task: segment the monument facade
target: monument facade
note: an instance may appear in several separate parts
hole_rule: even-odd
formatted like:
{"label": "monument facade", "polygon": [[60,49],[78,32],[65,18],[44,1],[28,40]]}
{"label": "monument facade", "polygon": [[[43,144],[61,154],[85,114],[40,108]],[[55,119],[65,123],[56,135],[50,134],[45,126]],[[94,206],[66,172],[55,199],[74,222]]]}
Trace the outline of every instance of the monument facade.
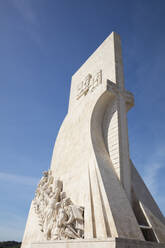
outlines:
{"label": "monument facade", "polygon": [[134,104],[134,96],[124,88],[124,81],[121,48],[121,43],[119,35],[113,32],[88,59],[72,77],[69,105],[68,112],[61,126],[55,145],[51,163],[50,170],[44,173],[37,187],[34,199],[31,204],[29,215],[26,226],[22,244],[22,248],[58,247],[78,247],[82,248],[89,247],[105,248],[110,247],[165,247],[165,219],[134,166],[129,155],[129,149],[127,123],[127,112]]}

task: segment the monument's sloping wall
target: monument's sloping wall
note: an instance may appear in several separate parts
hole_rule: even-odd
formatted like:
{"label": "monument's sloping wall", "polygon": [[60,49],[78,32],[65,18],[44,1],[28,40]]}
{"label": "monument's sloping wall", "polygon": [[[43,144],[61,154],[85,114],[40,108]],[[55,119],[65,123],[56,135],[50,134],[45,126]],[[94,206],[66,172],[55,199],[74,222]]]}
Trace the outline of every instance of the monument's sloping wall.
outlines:
{"label": "monument's sloping wall", "polygon": [[[160,210],[149,191],[146,186],[144,182],[136,169],[132,162],[131,161],[132,169],[132,182],[133,190],[135,193],[136,197],[138,200],[141,210],[143,213],[147,223],[153,230],[156,236],[160,242],[165,242],[165,219]],[[142,218],[141,217],[139,221],[141,221]]]}

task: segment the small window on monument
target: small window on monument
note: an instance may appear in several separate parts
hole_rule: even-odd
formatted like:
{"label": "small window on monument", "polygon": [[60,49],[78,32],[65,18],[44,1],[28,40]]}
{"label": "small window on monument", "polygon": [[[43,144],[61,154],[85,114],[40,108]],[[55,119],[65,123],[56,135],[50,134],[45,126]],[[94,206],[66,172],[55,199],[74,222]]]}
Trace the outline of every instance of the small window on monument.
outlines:
{"label": "small window on monument", "polygon": [[136,217],[138,224],[144,226],[148,226],[148,223],[144,214],[140,206],[139,201],[138,201],[134,192],[132,192],[133,194],[133,199],[134,199],[133,203],[133,207],[134,213]]}
{"label": "small window on monument", "polygon": [[156,237],[151,227],[147,226],[142,227],[141,225],[141,230],[146,241],[157,242],[158,242]]}
{"label": "small window on monument", "polygon": [[146,241],[157,242],[158,242],[158,241],[153,230],[152,231],[152,227],[149,224],[140,205],[139,201],[138,201],[134,192],[132,192],[134,201],[133,202],[133,207],[134,213],[135,215],[140,228]]}

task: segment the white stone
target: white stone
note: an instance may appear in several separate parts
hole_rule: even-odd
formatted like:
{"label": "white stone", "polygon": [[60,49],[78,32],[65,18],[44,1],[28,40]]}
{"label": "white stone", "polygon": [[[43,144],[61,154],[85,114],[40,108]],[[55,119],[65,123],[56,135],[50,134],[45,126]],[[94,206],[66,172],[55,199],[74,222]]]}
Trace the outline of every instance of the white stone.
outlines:
{"label": "white stone", "polygon": [[79,247],[80,248],[129,248],[148,248],[146,247],[153,248],[165,248],[165,245],[151,242],[147,242],[136,240],[127,239],[119,238],[109,238],[111,239],[101,240],[81,240],[53,242],[48,242],[34,243],[32,244],[32,248],[75,248]]}
{"label": "white stone", "polygon": [[[73,242],[63,241],[56,243],[41,243],[44,239],[39,227],[37,220],[37,215],[34,211],[33,202],[29,215],[22,244],[22,248],[30,248],[33,242],[32,248],[38,248],[38,246],[75,247],[114,247],[128,247],[126,243],[119,245],[115,242],[110,242],[109,238],[116,238],[133,239],[139,242],[147,239],[158,242],[165,242],[165,220],[142,180],[136,171],[130,159],[129,152],[127,121],[127,111],[133,106],[134,102],[133,95],[124,89],[124,82],[121,49],[120,38],[116,33],[112,33],[92,55],[88,59],[72,77],[69,107],[68,112],[61,126],[55,145],[52,158],[51,165],[52,176],[57,178],[63,182],[63,190],[75,205],[84,207],[84,239]],[[143,242],[142,247],[149,247],[148,243]],[[140,247],[136,241],[133,247]],[[61,214],[66,209],[61,209]],[[104,240],[99,243],[99,239]],[[64,225],[68,220],[65,220]]]}

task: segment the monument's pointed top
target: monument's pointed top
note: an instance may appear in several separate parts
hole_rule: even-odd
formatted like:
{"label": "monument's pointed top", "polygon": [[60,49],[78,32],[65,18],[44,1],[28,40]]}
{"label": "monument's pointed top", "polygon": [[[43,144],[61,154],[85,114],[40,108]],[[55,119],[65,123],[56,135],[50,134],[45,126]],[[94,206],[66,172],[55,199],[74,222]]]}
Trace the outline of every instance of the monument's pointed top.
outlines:
{"label": "monument's pointed top", "polygon": [[123,70],[121,50],[121,44],[119,35],[115,32],[112,32],[103,42],[96,50],[86,61],[73,76],[72,79],[71,89],[70,96],[69,111],[77,106],[83,101],[89,100],[89,96],[84,99],[84,96],[90,95],[89,92],[93,94],[97,92],[98,96],[103,93],[107,87],[107,79],[114,83],[118,85],[120,88],[124,88]]}

